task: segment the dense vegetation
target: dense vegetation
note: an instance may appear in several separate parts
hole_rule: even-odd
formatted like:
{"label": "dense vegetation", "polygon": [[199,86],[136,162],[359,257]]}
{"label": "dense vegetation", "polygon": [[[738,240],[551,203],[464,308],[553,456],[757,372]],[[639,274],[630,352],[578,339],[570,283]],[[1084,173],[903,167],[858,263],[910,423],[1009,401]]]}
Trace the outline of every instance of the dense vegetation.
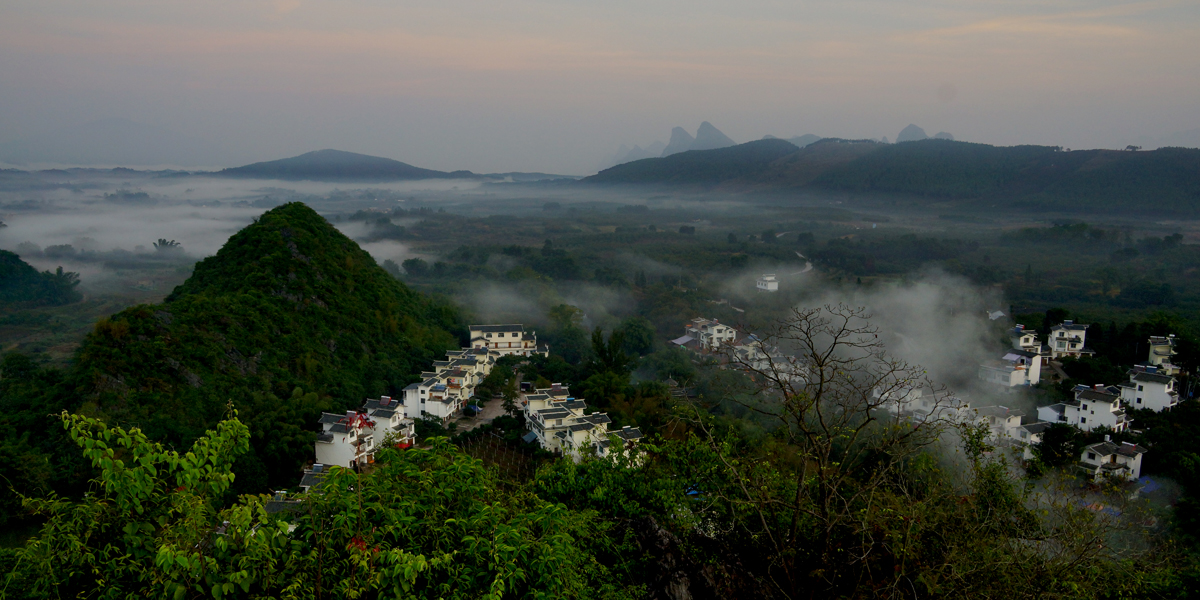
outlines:
{"label": "dense vegetation", "polygon": [[75,302],[83,298],[77,290],[79,279],[76,273],[66,272],[60,267],[54,272],[39,272],[21,259],[17,254],[8,251],[0,250],[0,308],[43,306],[56,306]]}
{"label": "dense vegetation", "polygon": [[[272,210],[232,237],[217,254],[197,264],[193,275],[161,304],[134,306],[99,322],[78,351],[75,362],[65,371],[46,369],[20,354],[7,357],[0,383],[0,419],[4,424],[6,456],[20,459],[21,467],[10,477],[19,489],[76,490],[89,474],[75,463],[44,416],[48,409],[80,411],[116,424],[136,425],[151,438],[174,447],[186,447],[221,419],[232,401],[249,427],[252,451],[237,462],[235,491],[256,491],[294,484],[312,451],[314,423],[322,410],[339,411],[359,406],[366,396],[396,394],[444,350],[459,347],[457,312],[449,306],[413,292],[379,267],[367,253],[305,205],[293,203]],[[7,487],[4,496],[10,507],[13,500]]]}

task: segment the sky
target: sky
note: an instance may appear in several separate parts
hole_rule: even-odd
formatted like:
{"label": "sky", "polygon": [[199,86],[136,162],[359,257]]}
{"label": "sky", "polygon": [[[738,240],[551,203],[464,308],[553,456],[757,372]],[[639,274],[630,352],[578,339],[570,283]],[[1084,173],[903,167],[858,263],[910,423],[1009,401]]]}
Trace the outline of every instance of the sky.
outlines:
{"label": "sky", "polygon": [[8,0],[0,5],[0,143],[67,135],[91,122],[117,118],[152,126],[220,150],[211,166],[234,166],[328,147],[385,156],[427,168],[590,174],[620,146],[666,141],[674,125],[693,131],[706,119],[738,142],[808,133],[848,138],[890,138],[910,123],[968,141],[1007,145],[1029,143],[1081,148],[1125,146],[1200,127],[1200,2],[924,0],[636,0],[445,0],[435,3],[398,0],[72,0]]}

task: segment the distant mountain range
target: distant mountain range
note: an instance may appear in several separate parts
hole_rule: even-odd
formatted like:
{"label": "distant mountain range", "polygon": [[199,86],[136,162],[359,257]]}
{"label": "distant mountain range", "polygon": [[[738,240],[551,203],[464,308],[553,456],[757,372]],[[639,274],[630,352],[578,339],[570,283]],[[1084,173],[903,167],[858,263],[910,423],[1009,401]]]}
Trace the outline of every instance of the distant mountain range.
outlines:
{"label": "distant mountain range", "polygon": [[417,167],[403,162],[381,157],[330,149],[325,149],[306,153],[295,157],[256,163],[239,167],[223,169],[214,175],[225,177],[292,180],[339,181],[380,181],[446,179],[469,179],[526,182],[559,179],[573,179],[577,177],[539,173],[512,172],[489,174],[478,174],[465,170],[446,172]]}
{"label": "distant mountain range", "polygon": [[227,177],[237,177],[292,180],[298,179],[317,180],[408,180],[462,178],[476,178],[475,174],[468,171],[446,172],[421,168],[391,159],[331,149],[326,149],[306,153],[295,157],[256,163],[239,167],[223,169],[216,175]]}
{"label": "distant mountain range", "polygon": [[763,192],[819,191],[849,193],[859,197],[899,196],[954,202],[977,208],[985,200],[990,206],[1067,211],[1102,210],[1184,214],[1200,210],[1200,149],[1165,148],[1152,151],[1072,150],[1043,146],[1000,147],[932,138],[889,144],[874,141],[827,138],[801,148],[784,140],[766,139],[717,150],[689,151],[663,158],[639,160],[607,169],[581,181],[590,184],[631,184]]}
{"label": "distant mountain range", "polygon": [[616,153],[608,162],[608,166],[612,166],[652,157],[665,157],[691,150],[708,150],[729,147],[737,144],[708,121],[703,121],[700,125],[694,137],[687,131],[681,127],[674,127],[671,132],[669,142],[664,144],[660,141],[655,141],[644,149],[636,145],[631,149],[623,144]]}

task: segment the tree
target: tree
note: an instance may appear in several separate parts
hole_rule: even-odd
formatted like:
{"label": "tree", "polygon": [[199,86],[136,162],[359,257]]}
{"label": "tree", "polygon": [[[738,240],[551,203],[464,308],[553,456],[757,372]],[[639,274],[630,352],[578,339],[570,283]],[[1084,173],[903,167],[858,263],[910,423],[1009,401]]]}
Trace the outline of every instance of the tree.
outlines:
{"label": "tree", "polygon": [[627,377],[635,360],[627,354],[624,346],[625,334],[623,330],[619,329],[612,331],[606,342],[602,330],[598,327],[592,331],[591,338],[592,357],[588,365],[589,370],[595,373],[612,373]]}
{"label": "tree", "polygon": [[[865,309],[838,305],[812,309],[797,308],[765,338],[763,347],[786,346],[794,356],[771,352],[752,360],[732,352],[728,360],[759,383],[758,396],[733,400],[766,421],[783,446],[778,461],[738,453],[700,414],[695,421],[730,484],[718,493],[731,509],[748,515],[739,524],[746,534],[762,541],[771,579],[783,590],[799,590],[810,584],[809,574],[815,572],[822,585],[832,590],[845,585],[848,557],[859,551],[842,546],[863,524],[858,515],[870,498],[885,488],[904,463],[938,440],[944,429],[943,412],[952,405],[952,398],[926,378],[923,370],[887,356]],[[915,390],[925,390],[927,406],[907,420],[896,416]]]}
{"label": "tree", "polygon": [[734,244],[738,243],[738,239],[735,233],[730,232],[727,237],[727,242],[730,244]]}
{"label": "tree", "polygon": [[405,273],[412,277],[422,277],[428,274],[429,270],[429,266],[427,262],[419,258],[413,258],[405,260],[401,263]]}
{"label": "tree", "polygon": [[153,244],[157,252],[167,252],[181,249],[181,244],[173,240],[167,240],[163,238],[160,238]]}

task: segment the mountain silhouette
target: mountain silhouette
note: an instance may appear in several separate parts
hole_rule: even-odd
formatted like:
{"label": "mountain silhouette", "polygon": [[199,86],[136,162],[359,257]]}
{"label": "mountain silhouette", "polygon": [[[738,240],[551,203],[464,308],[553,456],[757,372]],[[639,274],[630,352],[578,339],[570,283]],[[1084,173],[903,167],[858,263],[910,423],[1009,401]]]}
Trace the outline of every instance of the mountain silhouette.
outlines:
{"label": "mountain silhouette", "polygon": [[699,127],[695,138],[690,147],[691,150],[708,150],[728,147],[736,145],[734,141],[717,129],[710,123],[704,120]]}
{"label": "mountain silhouette", "polygon": [[660,156],[664,157],[690,150],[695,140],[688,132],[681,127],[676,126],[672,130],[670,140]]}
{"label": "mountain silhouette", "polygon": [[307,153],[294,157],[271,161],[261,162],[220,171],[218,175],[228,177],[240,177],[293,180],[404,180],[466,178],[474,178],[474,174],[468,171],[445,172],[421,168],[391,159],[331,149],[326,149]]}
{"label": "mountain silhouette", "polygon": [[910,124],[899,133],[896,139],[897,143],[916,141],[928,139],[928,136],[924,130],[914,124]]}

